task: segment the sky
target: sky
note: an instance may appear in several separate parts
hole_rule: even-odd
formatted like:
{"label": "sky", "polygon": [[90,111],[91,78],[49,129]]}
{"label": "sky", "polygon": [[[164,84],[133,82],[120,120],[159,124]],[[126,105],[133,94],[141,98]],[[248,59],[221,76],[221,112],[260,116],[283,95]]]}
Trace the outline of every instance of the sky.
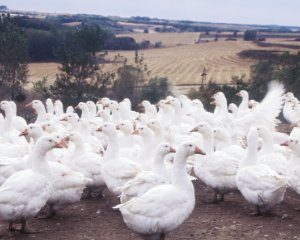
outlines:
{"label": "sky", "polygon": [[120,16],[124,17],[137,16],[144,16],[167,19],[186,20],[192,20],[208,22],[223,22],[230,23],[282,25],[300,26],[300,0],[0,0],[0,5],[7,5],[9,9],[20,10],[32,10],[44,12],[65,13],[82,13],[99,14],[105,16]]}

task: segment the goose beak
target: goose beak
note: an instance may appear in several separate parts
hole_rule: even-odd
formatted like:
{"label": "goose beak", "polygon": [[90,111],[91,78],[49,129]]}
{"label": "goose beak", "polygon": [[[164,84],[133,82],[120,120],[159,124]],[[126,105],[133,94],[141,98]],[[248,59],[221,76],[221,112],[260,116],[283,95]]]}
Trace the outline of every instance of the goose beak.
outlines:
{"label": "goose beak", "polygon": [[43,131],[46,131],[46,127],[47,126],[43,125],[42,126]]}
{"label": "goose beak", "polygon": [[165,104],[170,104],[171,102],[170,101],[166,101]]}
{"label": "goose beak", "polygon": [[170,153],[175,153],[177,151],[172,147],[170,147]]}
{"label": "goose beak", "polygon": [[194,151],[195,155],[196,154],[206,155],[206,153],[200,149],[200,148],[196,146],[195,150]]}
{"label": "goose beak", "polygon": [[28,136],[28,129],[26,129],[20,133],[19,136]]}
{"label": "goose beak", "polygon": [[194,128],[189,132],[198,132],[198,130],[196,126],[195,128]]}
{"label": "goose beak", "polygon": [[209,104],[212,105],[216,105],[216,101],[213,101]]}
{"label": "goose beak", "polygon": [[64,148],[64,146],[61,140],[60,142],[56,142],[54,146],[56,147],[54,148]]}
{"label": "goose beak", "polygon": [[102,132],[102,127],[98,127],[100,128],[96,129],[96,131],[101,132]]}
{"label": "goose beak", "polygon": [[241,97],[241,93],[239,92],[234,95]]}
{"label": "goose beak", "polygon": [[69,143],[70,139],[69,136],[66,136],[64,139],[65,142],[68,143]]}
{"label": "goose beak", "polygon": [[102,99],[101,99],[99,100],[98,100],[96,104],[102,104]]}
{"label": "goose beak", "polygon": [[135,131],[133,131],[131,135],[139,135],[139,132],[137,128]]}
{"label": "goose beak", "polygon": [[79,105],[77,105],[73,108],[75,109],[79,109]]}
{"label": "goose beak", "polygon": [[144,104],[140,103],[139,102],[138,107],[143,107],[143,105]]}
{"label": "goose beak", "polygon": [[120,124],[116,125],[116,129],[119,130],[120,130],[120,125],[118,125]]}
{"label": "goose beak", "polygon": [[59,121],[67,121],[67,116],[66,116],[64,117]]}
{"label": "goose beak", "polygon": [[289,144],[287,140],[286,142],[279,144],[282,146],[289,146]]}
{"label": "goose beak", "polygon": [[33,108],[33,103],[31,102],[27,104],[24,106],[28,108]]}

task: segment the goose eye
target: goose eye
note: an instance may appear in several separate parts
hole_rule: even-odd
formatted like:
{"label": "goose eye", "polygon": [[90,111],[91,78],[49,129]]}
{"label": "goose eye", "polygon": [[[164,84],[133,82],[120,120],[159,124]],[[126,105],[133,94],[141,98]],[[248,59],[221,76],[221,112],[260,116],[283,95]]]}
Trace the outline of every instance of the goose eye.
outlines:
{"label": "goose eye", "polygon": [[294,142],[292,139],[291,142]]}
{"label": "goose eye", "polygon": [[189,147],[192,147],[192,144],[189,144]]}
{"label": "goose eye", "polygon": [[33,129],[33,127],[30,127],[30,129]]}
{"label": "goose eye", "polygon": [[52,142],[52,140],[49,140],[49,142]]}

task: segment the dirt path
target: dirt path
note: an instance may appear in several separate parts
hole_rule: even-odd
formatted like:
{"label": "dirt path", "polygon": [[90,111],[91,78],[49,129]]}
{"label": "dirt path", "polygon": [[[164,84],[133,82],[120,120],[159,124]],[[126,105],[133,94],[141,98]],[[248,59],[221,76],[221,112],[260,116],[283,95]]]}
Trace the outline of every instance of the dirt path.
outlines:
{"label": "dirt path", "polygon": [[[251,217],[250,214],[254,209],[248,204],[247,204],[239,193],[234,193],[230,194],[226,197],[225,202],[217,205],[201,203],[204,200],[208,200],[212,195],[212,191],[208,189],[201,183],[198,180],[195,184],[197,202],[196,207],[192,215],[187,222],[170,235],[168,239],[176,240],[217,239],[277,239],[300,239],[300,196],[290,191],[287,192],[284,202],[274,210],[278,217]],[[64,240],[68,239],[77,240],[139,240],[141,238],[126,227],[119,212],[113,210],[108,205],[112,206],[117,203],[117,199],[110,195],[106,195],[105,199],[96,199],[84,201],[68,208],[53,219],[49,220],[33,219],[29,223],[32,228],[39,229],[44,232],[27,236],[18,234],[14,237],[9,237],[4,224],[0,225],[0,231],[1,239],[13,239],[22,240],[33,239]]]}

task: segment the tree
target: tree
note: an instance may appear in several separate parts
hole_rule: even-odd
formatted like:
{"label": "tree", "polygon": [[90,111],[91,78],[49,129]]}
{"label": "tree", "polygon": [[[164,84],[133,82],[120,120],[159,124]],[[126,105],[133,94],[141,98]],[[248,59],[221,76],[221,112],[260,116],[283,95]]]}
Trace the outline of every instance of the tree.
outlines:
{"label": "tree", "polygon": [[22,94],[24,84],[27,82],[28,71],[28,67],[27,63],[28,59],[27,46],[27,42],[24,31],[20,28],[15,25],[14,19],[11,18],[9,14],[3,14],[0,23],[0,84],[3,88],[7,88],[11,99],[14,100],[23,98],[18,98],[18,95]]}
{"label": "tree", "polygon": [[93,100],[97,100],[102,96],[106,95],[106,88],[114,77],[114,73],[103,73],[97,61],[96,52],[100,50],[105,41],[106,33],[97,27],[83,26],[74,32],[69,32],[66,38],[56,50],[56,55],[61,65],[59,68],[60,72],[56,77],[54,84],[45,89],[45,81],[38,84],[35,89],[45,97],[51,96],[53,98],[59,98],[66,104],[71,105],[76,104],[80,101]]}
{"label": "tree", "polygon": [[164,77],[159,78],[157,77],[153,78],[151,78],[148,83],[143,86],[142,91],[142,97],[140,98],[148,100],[152,103],[157,103],[160,99],[164,99],[165,98],[170,94],[169,87],[169,82],[168,78]]}
{"label": "tree", "polygon": [[246,30],[244,33],[244,41],[256,41],[257,39],[257,31],[253,30]]}

